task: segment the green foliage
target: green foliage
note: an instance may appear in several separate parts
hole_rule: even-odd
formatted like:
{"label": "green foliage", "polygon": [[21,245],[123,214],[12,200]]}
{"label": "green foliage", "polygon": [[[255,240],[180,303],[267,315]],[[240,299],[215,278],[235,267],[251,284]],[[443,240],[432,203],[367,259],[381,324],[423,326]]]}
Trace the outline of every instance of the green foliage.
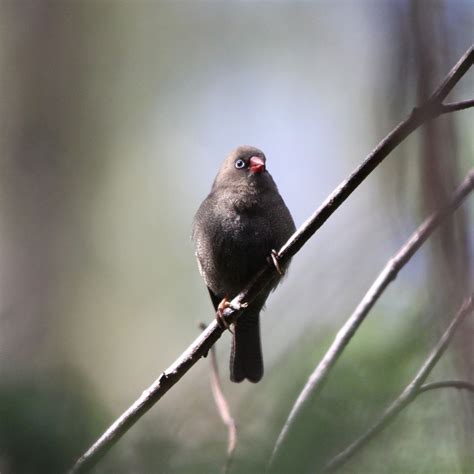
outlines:
{"label": "green foliage", "polygon": [[81,377],[64,369],[60,371],[53,371],[29,378],[23,377],[18,381],[11,378],[2,381],[0,388],[0,464],[2,472],[19,474],[36,473],[56,474],[66,472],[73,462],[88,445],[106,426],[105,414],[91,395],[90,389]]}

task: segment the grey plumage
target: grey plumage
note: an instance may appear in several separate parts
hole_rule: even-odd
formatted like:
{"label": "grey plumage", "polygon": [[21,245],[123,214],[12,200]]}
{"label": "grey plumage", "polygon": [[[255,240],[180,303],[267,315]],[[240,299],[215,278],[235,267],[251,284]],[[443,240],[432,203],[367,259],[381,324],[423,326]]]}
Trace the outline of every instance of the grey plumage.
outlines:
{"label": "grey plumage", "polygon": [[[224,161],[214,181],[211,191],[199,208],[194,218],[192,236],[195,243],[197,257],[201,273],[207,286],[215,309],[223,298],[232,299],[264,265],[272,250],[277,250],[285,243],[295,230],[294,222],[271,176],[265,168],[265,156],[261,150],[250,146],[241,146],[232,152]],[[246,378],[253,382],[257,382],[263,377],[263,363],[260,339],[259,314],[270,292],[278,283],[278,277],[274,278],[239,319],[235,325],[230,364],[231,380],[238,383]]]}

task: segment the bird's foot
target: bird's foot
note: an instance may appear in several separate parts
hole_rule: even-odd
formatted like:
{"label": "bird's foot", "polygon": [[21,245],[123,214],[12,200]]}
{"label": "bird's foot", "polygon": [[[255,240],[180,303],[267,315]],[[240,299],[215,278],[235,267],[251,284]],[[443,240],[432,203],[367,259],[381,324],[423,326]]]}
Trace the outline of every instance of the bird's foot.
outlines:
{"label": "bird's foot", "polygon": [[225,310],[226,309],[230,307],[233,308],[232,304],[227,299],[227,297],[224,297],[220,303],[219,303],[216,314],[216,320],[219,326],[223,329],[228,329],[233,335],[233,331],[230,326],[225,320],[223,314]]}
{"label": "bird's foot", "polygon": [[243,309],[247,308],[248,304],[247,302],[241,303],[233,303],[232,301],[228,301],[227,297],[224,297],[218,306],[216,314],[216,319],[219,326],[224,329],[228,329],[233,335],[234,333],[230,326],[225,320],[223,313],[224,313],[225,309],[230,308],[235,311],[239,311]]}
{"label": "bird's foot", "polygon": [[272,248],[270,257],[273,264],[276,270],[280,276],[284,276],[284,272],[281,267],[279,263],[279,258],[278,253],[274,248],[273,250]]}

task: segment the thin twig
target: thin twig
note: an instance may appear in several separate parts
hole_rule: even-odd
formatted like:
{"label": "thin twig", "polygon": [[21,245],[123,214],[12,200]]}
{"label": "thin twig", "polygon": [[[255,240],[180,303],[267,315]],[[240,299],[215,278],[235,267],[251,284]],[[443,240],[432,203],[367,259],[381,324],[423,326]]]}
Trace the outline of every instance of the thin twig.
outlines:
{"label": "thin twig", "polygon": [[420,393],[422,385],[438,361],[445,351],[455,332],[459,326],[474,308],[474,300],[472,295],[466,298],[461,307],[453,319],[449,326],[436,345],[414,378],[406,387],[401,394],[383,414],[379,420],[365,433],[347,448],[332,459],[325,467],[323,471],[331,471],[341,466],[364,447],[371,439],[381,431]]}
{"label": "thin twig", "polygon": [[442,114],[456,112],[454,111],[459,111],[474,107],[474,99],[470,99],[472,100],[469,100],[458,102],[442,104],[441,111]]}
{"label": "thin twig", "polygon": [[474,188],[474,168],[468,174],[462,183],[455,192],[448,206],[427,218],[395,255],[390,259],[346,322],[338,332],[333,342],[309,378],[294,404],[286,421],[276,441],[270,461],[270,465],[274,462],[278,452],[287,438],[291,427],[304,407],[318,395],[322,389],[330,371],[374,305],[386,288],[396,277],[401,268],[405,265],[443,220],[448,215],[455,211],[463,201]]}
{"label": "thin twig", "polygon": [[[223,472],[228,472],[237,443],[237,431],[236,424],[231,414],[229,406],[222,389],[217,360],[215,346],[213,346],[210,351],[211,384],[211,388],[216,406],[223,423],[227,426],[228,430],[227,461]],[[207,329],[203,322],[200,325],[201,330]]]}
{"label": "thin twig", "polygon": [[[228,432],[228,440],[226,461],[223,467],[223,473],[225,474],[229,472],[232,463],[235,450],[237,443],[237,431],[236,424],[231,414],[229,406],[222,389],[219,373],[215,347],[214,345],[210,351],[211,381],[211,387],[215,403],[223,423],[227,426]],[[207,327],[201,322],[201,329],[205,329]]]}
{"label": "thin twig", "polygon": [[466,381],[452,380],[445,381],[435,382],[424,384],[419,388],[418,393],[419,394],[429,391],[434,390],[441,388],[453,388],[461,390],[466,390],[474,393],[474,384]]}
{"label": "thin twig", "polygon": [[[431,98],[424,106],[414,110],[410,116],[396,127],[370,154],[364,161],[329,197],[323,204],[293,235],[278,253],[277,257],[284,263],[290,260],[358,186],[383,160],[390,152],[423,123],[440,115],[442,112],[439,106],[443,100],[474,62],[474,47],[470,47],[450,72],[443,83],[435,92],[441,98],[436,108],[436,101]],[[222,335],[223,330],[214,320],[206,329],[183,353],[106,431],[73,466],[71,473],[85,472],[94,466],[98,461],[175,383],[202,357],[206,355],[211,347]],[[250,304],[267,283],[274,276],[275,266],[268,263],[255,277],[246,288],[233,299],[229,308],[225,310],[223,316],[229,326],[238,318],[243,303]]]}

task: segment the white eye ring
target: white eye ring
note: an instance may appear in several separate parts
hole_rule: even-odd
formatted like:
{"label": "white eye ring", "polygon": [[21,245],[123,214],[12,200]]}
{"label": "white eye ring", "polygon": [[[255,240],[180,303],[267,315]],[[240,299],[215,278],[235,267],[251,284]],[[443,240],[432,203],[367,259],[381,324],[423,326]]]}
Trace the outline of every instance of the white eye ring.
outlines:
{"label": "white eye ring", "polygon": [[237,169],[241,169],[245,167],[245,164],[244,160],[240,159],[238,159],[237,161],[236,159],[235,166]]}

